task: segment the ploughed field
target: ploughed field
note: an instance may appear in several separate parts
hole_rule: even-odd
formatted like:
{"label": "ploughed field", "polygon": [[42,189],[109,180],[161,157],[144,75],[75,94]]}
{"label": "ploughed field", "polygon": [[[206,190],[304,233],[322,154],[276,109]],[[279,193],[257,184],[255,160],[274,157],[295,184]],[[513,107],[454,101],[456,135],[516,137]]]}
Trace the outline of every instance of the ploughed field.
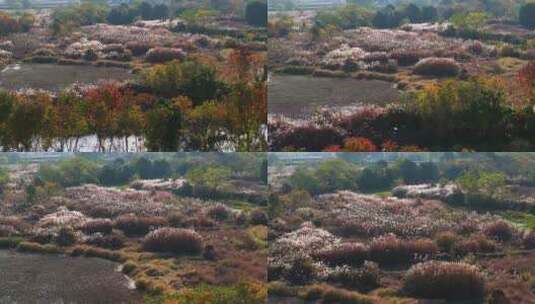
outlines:
{"label": "ploughed field", "polygon": [[25,303],[29,304],[38,303],[125,303],[133,304],[142,302],[141,293],[129,287],[129,280],[120,272],[116,271],[119,264],[99,258],[87,258],[58,255],[25,254],[0,249],[0,266],[2,270],[0,274],[0,303]]}
{"label": "ploughed field", "polygon": [[59,91],[68,87],[75,83],[86,84],[94,84],[101,80],[116,80],[121,81],[131,78],[131,74],[128,69],[113,67],[97,67],[90,65],[68,65],[46,64],[22,63],[20,64],[11,64],[4,68],[0,73],[0,87],[5,89],[14,90],[30,88],[35,89],[41,89],[51,91]]}
{"label": "ploughed field", "polygon": [[395,88],[391,82],[376,80],[360,80],[348,78],[313,77],[309,76],[277,74],[273,74],[268,83],[268,109],[270,114],[282,114],[288,117],[295,118],[305,118],[313,114],[315,110],[321,108],[330,109],[328,108],[338,109],[349,108],[361,105],[384,105],[388,103],[397,101],[400,96],[399,91]]}

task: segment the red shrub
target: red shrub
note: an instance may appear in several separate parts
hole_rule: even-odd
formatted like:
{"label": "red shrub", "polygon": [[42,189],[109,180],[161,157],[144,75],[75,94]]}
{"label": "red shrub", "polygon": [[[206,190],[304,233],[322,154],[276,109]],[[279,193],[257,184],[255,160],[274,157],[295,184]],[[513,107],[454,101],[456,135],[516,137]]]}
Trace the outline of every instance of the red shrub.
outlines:
{"label": "red shrub", "polygon": [[420,59],[423,55],[421,53],[413,51],[395,51],[390,54],[390,58],[396,60],[399,66],[408,66],[416,64]]}
{"label": "red shrub", "polygon": [[343,243],[330,248],[324,249],[314,254],[314,258],[318,259],[329,265],[333,266],[346,265],[359,266],[363,264],[366,259],[368,259],[368,248],[364,245],[360,243]]}
{"label": "red shrub", "polygon": [[483,276],[477,267],[467,264],[461,263],[431,261],[418,264],[409,269],[404,277],[403,286],[404,291],[412,296],[422,298],[437,298],[451,300],[460,300],[479,299],[484,296],[485,284]]}
{"label": "red shrub", "polygon": [[126,43],[126,48],[130,50],[134,56],[141,56],[146,54],[149,49],[153,48],[152,44],[148,42],[138,41],[130,41]]}
{"label": "red shrub", "polygon": [[435,255],[438,251],[438,247],[433,241],[425,239],[415,240],[410,240],[408,241],[400,239],[392,235],[379,237],[371,241],[369,254],[371,260],[383,265],[389,265],[406,264],[415,261],[425,260]]}
{"label": "red shrub", "polygon": [[458,63],[454,60],[449,58],[444,58],[430,57],[421,60],[417,63],[413,69],[414,73],[421,75],[436,76],[456,76],[460,71],[460,67]]}
{"label": "red shrub", "polygon": [[354,152],[374,152],[378,150],[374,143],[370,140],[366,138],[362,137],[350,137],[352,138],[347,138],[344,142],[344,149],[345,151]]}
{"label": "red shrub", "polygon": [[211,218],[215,220],[222,221],[227,220],[230,215],[230,211],[228,207],[222,204],[217,204],[213,206],[212,206],[207,209],[206,214]]}
{"label": "red shrub", "polygon": [[200,254],[203,247],[202,237],[198,233],[193,230],[176,228],[161,228],[149,233],[143,240],[143,248],[148,251],[161,252],[169,252],[177,254]]}
{"label": "red shrub", "polygon": [[132,215],[124,215],[117,218],[115,222],[115,227],[123,231],[127,235],[143,235],[147,233],[151,230],[167,225],[167,221],[161,217],[139,217]]}
{"label": "red shrub", "polygon": [[514,234],[514,230],[512,226],[508,223],[504,221],[499,221],[489,224],[485,227],[484,228],[484,234],[491,238],[500,241],[508,241],[512,239]]}
{"label": "red shrub", "polygon": [[112,232],[113,224],[111,220],[107,219],[94,219],[96,220],[91,220],[85,223],[82,228],[82,231],[87,234],[99,233],[103,233],[107,234]]}
{"label": "red shrub", "polygon": [[145,55],[146,61],[153,63],[160,63],[175,60],[184,60],[187,54],[180,49],[171,48],[157,47],[149,50]]}
{"label": "red shrub", "polygon": [[453,252],[457,255],[462,256],[469,254],[480,253],[490,253],[496,251],[497,246],[495,242],[481,235],[478,235],[466,240],[461,241],[455,244],[453,248]]}
{"label": "red shrub", "polygon": [[262,210],[260,209],[255,209],[251,211],[249,215],[249,223],[252,225],[267,225],[268,223],[268,217],[266,213]]}

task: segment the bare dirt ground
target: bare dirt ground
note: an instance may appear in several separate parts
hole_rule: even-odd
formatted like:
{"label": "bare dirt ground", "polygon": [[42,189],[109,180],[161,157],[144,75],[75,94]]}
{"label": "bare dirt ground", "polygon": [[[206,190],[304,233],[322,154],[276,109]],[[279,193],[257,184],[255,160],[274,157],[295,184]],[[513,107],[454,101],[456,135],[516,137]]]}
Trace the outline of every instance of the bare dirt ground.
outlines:
{"label": "bare dirt ground", "polygon": [[48,304],[52,303],[89,304],[133,304],[142,303],[142,298],[139,292],[128,289],[128,281],[122,273],[115,271],[117,264],[106,260],[95,258],[78,258],[56,255],[23,254],[7,251],[0,251],[0,303],[11,304],[15,303],[26,304]]}

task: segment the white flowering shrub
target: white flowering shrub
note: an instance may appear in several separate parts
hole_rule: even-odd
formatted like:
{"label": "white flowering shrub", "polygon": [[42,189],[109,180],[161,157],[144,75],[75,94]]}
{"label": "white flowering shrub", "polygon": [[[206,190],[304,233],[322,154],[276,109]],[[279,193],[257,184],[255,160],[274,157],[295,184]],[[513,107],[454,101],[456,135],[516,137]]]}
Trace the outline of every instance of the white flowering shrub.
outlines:
{"label": "white flowering shrub", "polygon": [[71,211],[64,207],[60,207],[56,212],[46,215],[40,219],[38,225],[41,227],[68,227],[77,228],[81,227],[85,224],[88,219],[83,213],[76,211]]}

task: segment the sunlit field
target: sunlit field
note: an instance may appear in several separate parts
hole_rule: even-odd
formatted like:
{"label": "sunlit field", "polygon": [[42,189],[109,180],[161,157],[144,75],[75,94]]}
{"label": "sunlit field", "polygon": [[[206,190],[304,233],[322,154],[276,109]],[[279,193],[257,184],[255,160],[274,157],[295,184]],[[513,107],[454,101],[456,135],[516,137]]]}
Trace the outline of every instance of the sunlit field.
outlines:
{"label": "sunlit field", "polygon": [[0,302],[5,303],[135,303],[262,303],[266,299],[267,212],[266,158],[264,154],[68,154],[29,154],[1,154],[0,241],[0,264],[3,270],[0,279]]}
{"label": "sunlit field", "polygon": [[534,260],[533,200],[534,186],[532,173],[535,157],[532,153],[472,153],[462,154],[440,153],[317,153],[322,159],[296,153],[290,157],[286,154],[270,154],[270,185],[272,189],[270,204],[271,223],[269,233],[268,281],[270,303],[420,303],[427,300],[435,300],[442,303],[532,303],[535,299],[533,291]]}

